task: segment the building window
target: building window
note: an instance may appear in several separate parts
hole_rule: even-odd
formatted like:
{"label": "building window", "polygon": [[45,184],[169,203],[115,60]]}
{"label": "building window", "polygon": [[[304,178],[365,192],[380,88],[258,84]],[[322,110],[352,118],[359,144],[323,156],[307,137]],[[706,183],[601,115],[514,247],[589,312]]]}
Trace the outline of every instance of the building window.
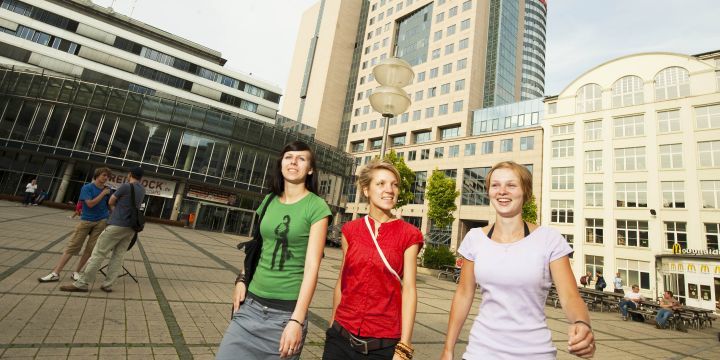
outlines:
{"label": "building window", "polygon": [[643,102],[643,81],[639,77],[630,75],[619,79],[612,85],[612,104],[613,108],[642,104]]}
{"label": "building window", "polygon": [[574,167],[553,167],[551,171],[552,183],[551,189],[555,190],[570,190],[574,189]]}
{"label": "building window", "polygon": [[448,114],[448,104],[442,104],[438,106],[439,111],[439,115],[444,115]]}
{"label": "building window", "polygon": [[486,177],[491,167],[479,167],[477,168],[465,168],[463,174],[463,185],[461,195],[461,201],[462,205],[482,205],[486,206],[489,205],[489,200],[487,190],[485,185],[486,183]]}
{"label": "building window", "polygon": [[552,135],[556,136],[559,135],[563,135],[574,134],[574,124],[570,123],[570,124],[557,125],[552,127]]}
{"label": "building window", "polygon": [[437,88],[435,87],[432,87],[428,88],[428,98],[431,98],[436,96],[436,92]]}
{"label": "building window", "polygon": [[525,137],[521,137],[520,140],[520,151],[534,150],[534,136],[527,136]]}
{"label": "building window", "polygon": [[701,192],[703,207],[705,209],[720,209],[720,181],[700,181]]}
{"label": "building window", "polygon": [[603,183],[585,183],[585,207],[603,207]]}
{"label": "building window", "polygon": [[604,273],[604,258],[601,256],[585,255],[585,268],[586,272],[593,274],[598,273],[596,272]]}
{"label": "building window", "polygon": [[423,143],[431,141],[431,131],[421,131],[423,132],[418,132],[414,133],[415,140],[414,143],[417,144]]}
{"label": "building window", "polygon": [[376,128],[377,126],[377,120],[371,120],[369,123],[369,129],[371,130]]}
{"label": "building window", "polygon": [[353,124],[355,125],[352,125],[352,131],[350,132],[355,133],[356,133],[358,129],[358,125],[357,124]]}
{"label": "building window", "polygon": [[459,50],[461,50],[465,49],[469,47],[469,38],[464,38],[459,41],[459,45],[458,46]]}
{"label": "building window", "polygon": [[655,76],[654,83],[656,100],[658,101],[688,96],[690,95],[690,88],[689,75],[687,70],[681,67],[670,67],[661,71]]}
{"label": "building window", "polygon": [[666,249],[672,249],[675,243],[679,244],[682,249],[687,249],[687,224],[684,222],[664,222],[666,239]]}
{"label": "building window", "polygon": [[433,4],[428,4],[397,21],[397,30],[395,33],[394,42],[396,45],[396,56],[402,58],[412,66],[418,65],[426,62],[427,58],[430,35]]}
{"label": "building window", "polygon": [[567,139],[565,140],[558,140],[552,141],[552,158],[556,159],[561,158],[574,157],[574,139]]}
{"label": "building window", "polygon": [[633,148],[625,148],[615,149],[615,163],[616,171],[633,171],[646,170],[645,147],[635,147]]}
{"label": "building window", "polygon": [[423,90],[422,90],[415,92],[415,101],[418,101],[423,99],[423,92],[424,94]]}
{"label": "building window", "polygon": [[436,78],[438,76],[439,68],[437,67],[430,69],[430,79]]}
{"label": "building window", "polygon": [[[443,75],[448,74],[451,72],[452,72],[452,63],[448,63],[443,65]],[[447,51],[447,46],[446,49],[446,54],[448,54]],[[451,43],[450,45],[452,45]]]}
{"label": "building window", "polygon": [[409,120],[409,114],[408,112],[401,114],[401,123],[407,123]]}
{"label": "building window", "polygon": [[461,22],[461,31],[464,30],[469,29],[470,27],[470,19],[466,19]]}
{"label": "building window", "polygon": [[452,145],[454,146],[449,146],[448,157],[450,158],[454,158],[459,156],[459,145]]}
{"label": "building window", "polygon": [[548,103],[548,112],[549,114],[553,114],[557,113],[557,102],[551,102],[553,103]]}
{"label": "building window", "polygon": [[551,200],[551,223],[574,223],[574,200]]}
{"label": "building window", "polygon": [[446,31],[446,35],[449,36],[453,35],[456,31],[456,25],[450,25],[452,26],[448,26]]}
{"label": "building window", "polygon": [[483,142],[482,143],[482,149],[481,147],[482,154],[489,154],[493,153],[493,147],[494,141],[485,141]]}
{"label": "building window", "polygon": [[465,147],[464,152],[464,156],[475,156],[476,146],[475,142],[470,144],[466,144]]}
{"label": "building window", "polygon": [[620,138],[626,137],[639,136],[644,135],[644,122],[643,115],[635,115],[631,116],[616,118],[614,120],[614,138]]}
{"label": "building window", "polygon": [[376,150],[381,148],[382,146],[382,138],[378,138],[374,139],[370,139],[370,149],[372,150]]}
{"label": "building window", "polygon": [[362,124],[361,122],[361,131],[366,131],[367,129],[367,122],[363,122]]}
{"label": "building window", "polygon": [[683,161],[682,144],[670,144],[666,145],[659,145],[660,163],[660,169],[679,169],[683,167]]}
{"label": "building window", "polygon": [[446,94],[448,94],[450,91],[450,83],[446,83],[441,85],[441,95]]}
{"label": "building window", "polygon": [[460,126],[452,126],[454,127],[442,128],[441,131],[441,139],[443,140],[458,137],[460,136]]}
{"label": "building window", "polygon": [[410,150],[412,151],[408,151],[408,161],[415,161],[416,159],[416,150]]}
{"label": "building window", "polygon": [[657,112],[658,122],[658,133],[667,133],[676,132],[680,131],[680,116],[678,110],[673,110],[669,111]]}
{"label": "building window", "polygon": [[603,219],[585,218],[585,243],[603,244],[603,234],[604,230],[603,223]]}
{"label": "building window", "polygon": [[698,142],[698,151],[699,167],[704,168],[714,167],[715,168],[720,167],[720,140],[716,141]]}
{"label": "building window", "polygon": [[[431,59],[438,59],[440,57],[441,53],[441,51],[439,47],[438,49],[434,49],[431,54]],[[432,79],[432,76],[431,77]]]}
{"label": "building window", "polygon": [[639,285],[641,289],[650,290],[650,263],[642,261],[617,258],[617,270],[620,274],[620,276],[625,284],[632,286],[633,285]]}
{"label": "building window", "polygon": [[434,149],[434,158],[437,159],[442,159],[444,155],[444,147],[438,147]]}
{"label": "building window", "polygon": [[423,71],[424,72],[419,72],[417,75],[417,81],[415,82],[421,82],[425,80],[425,72]]}
{"label": "building window", "polygon": [[[563,236],[570,247],[570,248],[574,250],[574,235],[572,234],[561,234],[561,236]],[[571,252],[568,256],[571,260],[573,257],[573,252]]]}
{"label": "building window", "polygon": [[720,223],[704,223],[705,227],[706,241],[706,249],[716,250],[720,249],[719,245],[720,231]]}
{"label": "building window", "polygon": [[429,107],[425,109],[426,114],[425,117],[426,119],[434,117],[434,107]]}
{"label": "building window", "polygon": [[420,159],[422,160],[426,160],[430,158],[430,149],[421,149],[421,155]]}
{"label": "building window", "polygon": [[601,87],[597,84],[587,84],[582,87],[577,91],[576,96],[576,112],[581,113],[601,110],[601,106],[602,98],[601,96],[602,92]]}
{"label": "building window", "polygon": [[621,207],[630,208],[647,207],[647,183],[643,182],[619,182],[615,184],[616,190],[616,206]]}
{"label": "building window", "polygon": [[663,205],[664,208],[685,208],[684,191],[684,181],[662,181],[661,186]]}
{"label": "building window", "polygon": [[414,110],[413,113],[413,121],[417,121],[421,119],[422,114],[421,110]]}
{"label": "building window", "polygon": [[464,58],[457,61],[456,70],[462,70],[466,68],[467,66],[467,58]]}
{"label": "building window", "polygon": [[441,13],[436,14],[436,23],[440,23],[440,22],[444,21],[444,12],[439,12]]}
{"label": "building window", "polygon": [[585,122],[585,141],[593,141],[602,140],[602,120],[593,120]]}
{"label": "building window", "polygon": [[433,41],[437,41],[441,39],[442,37],[442,30],[439,30],[434,33]]}
{"label": "building window", "polygon": [[402,135],[396,135],[391,137],[392,146],[402,146],[406,144],[406,135],[404,134],[400,134]]}
{"label": "building window", "polygon": [[351,145],[351,152],[359,152],[364,151],[364,141],[358,141],[356,142],[352,142]]}
{"label": "building window", "polygon": [[513,150],[513,139],[502,139],[500,142],[500,152],[512,152]]}
{"label": "building window", "polygon": [[716,129],[720,128],[720,105],[716,104],[715,105],[705,106],[695,108],[696,124],[696,129]]}
{"label": "building window", "polygon": [[424,196],[427,178],[427,171],[421,171],[419,172],[415,172],[415,180],[411,187],[411,191],[414,195],[413,199],[412,204],[424,204]]}
{"label": "building window", "polygon": [[464,90],[465,86],[465,79],[460,79],[455,82],[455,91],[459,91]]}
{"label": "building window", "polygon": [[594,173],[601,172],[603,168],[602,159],[602,150],[595,150],[591,151],[585,151],[585,172],[590,173]]}
{"label": "building window", "polygon": [[458,8],[459,7],[455,6],[451,8],[450,8],[448,12],[448,16],[449,18],[457,15],[458,9]]}
{"label": "building window", "polygon": [[617,245],[622,246],[641,247],[648,248],[648,221],[628,220],[617,220]]}
{"label": "building window", "polygon": [[464,103],[463,105],[463,100],[461,100],[453,102],[453,111],[454,113],[462,111],[463,109]]}

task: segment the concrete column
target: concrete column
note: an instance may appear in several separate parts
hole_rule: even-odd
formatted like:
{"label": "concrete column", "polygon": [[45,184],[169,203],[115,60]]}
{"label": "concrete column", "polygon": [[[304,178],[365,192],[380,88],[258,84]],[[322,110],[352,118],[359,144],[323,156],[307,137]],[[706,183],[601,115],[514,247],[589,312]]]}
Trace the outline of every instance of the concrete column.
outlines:
{"label": "concrete column", "polygon": [[173,209],[170,218],[170,220],[179,220],[178,217],[180,208],[182,201],[185,188],[185,182],[183,181],[179,182],[176,189],[176,193],[174,201]]}
{"label": "concrete column", "polygon": [[54,200],[56,202],[63,202],[64,197],[70,182],[70,181],[75,164],[75,160],[69,160],[66,164],[64,173],[62,177],[61,182]]}

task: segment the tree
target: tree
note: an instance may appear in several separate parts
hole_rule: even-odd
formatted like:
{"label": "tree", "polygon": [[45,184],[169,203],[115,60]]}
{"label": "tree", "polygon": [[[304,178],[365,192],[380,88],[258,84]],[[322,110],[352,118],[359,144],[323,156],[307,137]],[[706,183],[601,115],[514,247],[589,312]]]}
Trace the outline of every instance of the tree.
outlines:
{"label": "tree", "polygon": [[426,196],[428,200],[428,216],[434,226],[439,228],[443,228],[453,223],[455,219],[452,214],[457,208],[455,201],[459,194],[455,187],[455,181],[446,176],[444,172],[436,169],[433,172],[427,184],[427,189]]}
{"label": "tree", "polygon": [[535,197],[536,196],[532,195],[529,201],[523,205],[522,212],[522,219],[529,223],[536,223],[537,219],[537,206],[535,201]]}
{"label": "tree", "polygon": [[399,191],[397,204],[395,206],[396,209],[408,204],[412,202],[414,198],[414,195],[412,191],[412,185],[415,181],[415,174],[405,163],[403,158],[397,156],[394,150],[392,150],[384,156],[384,160],[392,163],[399,172],[401,177],[399,185]]}

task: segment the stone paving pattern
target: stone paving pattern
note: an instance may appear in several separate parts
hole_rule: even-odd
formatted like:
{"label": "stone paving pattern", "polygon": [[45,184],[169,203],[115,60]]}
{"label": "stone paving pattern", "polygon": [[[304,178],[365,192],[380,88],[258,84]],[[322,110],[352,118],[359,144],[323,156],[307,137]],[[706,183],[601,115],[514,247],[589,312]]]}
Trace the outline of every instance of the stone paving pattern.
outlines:
{"label": "stone paving pattern", "polygon": [[[48,273],[57,261],[78,220],[69,219],[70,211],[40,207],[24,207],[16,203],[0,201],[0,358],[75,359],[212,359],[228,322],[232,284],[244,255],[234,246],[247,238],[149,223],[141,234],[139,244],[126,255],[125,266],[138,280],[138,284],[126,276],[119,279],[112,293],[107,294],[99,290],[100,280],[95,283],[90,293],[63,293],[57,287],[68,282],[78,256],[68,264],[58,283],[41,284],[35,279]],[[591,312],[597,342],[596,359],[720,359],[717,324],[711,329],[691,330],[687,333],[656,329],[653,325],[622,321],[617,313]],[[416,359],[437,359],[441,351],[455,283],[419,273],[417,316],[413,340],[416,350]],[[319,283],[310,309],[309,333],[301,359],[320,359],[332,304],[332,292],[339,270],[341,251],[328,247],[321,268]],[[575,358],[566,352],[567,326],[562,310],[546,307],[548,322],[561,359]],[[478,296],[460,338],[466,340],[480,300]],[[460,359],[466,343],[461,340],[456,349],[456,359]]]}

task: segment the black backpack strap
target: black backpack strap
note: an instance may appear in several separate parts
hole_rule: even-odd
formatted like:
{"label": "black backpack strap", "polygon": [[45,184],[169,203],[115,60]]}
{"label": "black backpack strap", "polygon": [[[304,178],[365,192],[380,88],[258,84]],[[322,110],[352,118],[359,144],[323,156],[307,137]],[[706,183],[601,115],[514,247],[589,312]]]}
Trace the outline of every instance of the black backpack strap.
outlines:
{"label": "black backpack strap", "polygon": [[[530,235],[530,231],[527,222],[523,221],[524,229],[524,237],[526,237]],[[494,231],[494,228],[495,224],[493,224],[490,229],[487,235],[488,238],[491,238]]]}
{"label": "black backpack strap", "polygon": [[[138,210],[135,199],[135,192],[133,183],[128,183],[131,189],[130,188],[130,193],[131,207],[135,214],[136,222],[137,220],[137,214]],[[127,249],[127,251],[131,250],[137,241],[138,239],[138,234],[136,231]]]}

